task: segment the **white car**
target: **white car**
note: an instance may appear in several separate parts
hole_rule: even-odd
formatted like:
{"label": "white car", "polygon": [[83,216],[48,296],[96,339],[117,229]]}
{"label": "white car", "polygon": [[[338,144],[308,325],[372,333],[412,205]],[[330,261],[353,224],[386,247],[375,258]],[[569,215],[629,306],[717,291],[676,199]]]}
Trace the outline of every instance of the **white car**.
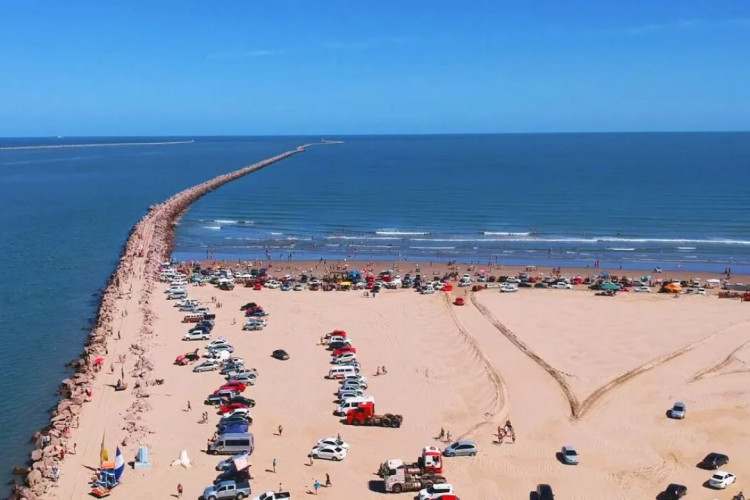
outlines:
{"label": "white car", "polygon": [[318,447],[312,449],[311,453],[314,458],[324,459],[336,461],[340,461],[347,457],[348,450],[342,447],[326,446]]}
{"label": "white car", "polygon": [[716,471],[709,480],[709,487],[720,489],[724,489],[736,481],[736,477],[734,474],[724,471]]}
{"label": "white car", "polygon": [[228,346],[230,345],[227,340],[223,339],[216,339],[205,345],[206,349],[212,349],[221,346]]}
{"label": "white car", "polygon": [[441,484],[435,484],[427,488],[420,490],[418,496],[418,500],[432,500],[441,498],[444,495],[453,495],[454,491],[452,485],[447,483]]}
{"label": "white car", "polygon": [[346,345],[351,345],[351,339],[346,337],[337,336],[333,336],[328,339],[329,343],[329,344],[334,343],[342,343]]}
{"label": "white car", "polygon": [[350,385],[356,382],[360,386],[366,388],[368,387],[367,378],[362,375],[351,375],[341,379],[340,384],[342,387],[346,385]]}
{"label": "white car", "polygon": [[327,437],[318,441],[313,448],[314,449],[326,447],[339,447],[348,451],[351,447],[347,443],[341,440],[336,437]]}
{"label": "white car", "polygon": [[356,397],[360,397],[364,395],[365,389],[361,388],[348,387],[340,389],[337,395],[338,399],[342,401],[351,398]]}
{"label": "white car", "polygon": [[643,286],[638,286],[634,288],[634,292],[643,293],[650,293],[651,291],[651,289],[647,286],[645,286],[641,285]]}
{"label": "white car", "polygon": [[356,360],[356,353],[348,352],[350,353],[345,353],[338,356],[333,356],[331,360],[331,364],[342,364],[347,362]]}
{"label": "white car", "polygon": [[276,289],[280,288],[281,285],[282,284],[275,280],[270,280],[266,282],[264,286],[267,288],[272,289]]}
{"label": "white car", "polygon": [[245,417],[251,417],[251,412],[249,408],[236,408],[230,412],[226,412],[222,414],[222,417],[229,417],[239,415],[241,415]]}
{"label": "white car", "polygon": [[445,285],[445,283],[441,282],[434,282],[432,285],[434,289],[439,291],[444,289]]}
{"label": "white car", "polygon": [[707,295],[707,292],[705,288],[699,288],[695,293],[699,295]]}
{"label": "white car", "polygon": [[552,286],[552,288],[566,290],[571,290],[574,288],[568,283],[562,282],[558,282]]}
{"label": "white car", "polygon": [[518,291],[518,289],[516,286],[505,284],[503,284],[500,288],[500,292],[503,293],[513,293]]}
{"label": "white car", "polygon": [[187,341],[196,340],[207,340],[210,338],[210,334],[208,332],[198,331],[192,331],[194,332],[189,332],[185,334],[181,339]]}
{"label": "white car", "polygon": [[423,294],[433,294],[435,293],[435,289],[430,285],[426,285],[428,286],[423,287],[420,293]]}
{"label": "white car", "polygon": [[227,381],[232,381],[241,382],[247,385],[254,385],[257,378],[257,376],[254,372],[248,371],[243,372],[235,374],[229,377],[228,377]]}

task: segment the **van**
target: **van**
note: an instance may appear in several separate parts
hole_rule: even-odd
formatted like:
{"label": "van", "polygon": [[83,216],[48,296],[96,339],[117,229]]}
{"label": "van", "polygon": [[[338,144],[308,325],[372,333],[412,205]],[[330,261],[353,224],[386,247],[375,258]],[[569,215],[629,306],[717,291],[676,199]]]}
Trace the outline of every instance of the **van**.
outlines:
{"label": "van", "polygon": [[170,291],[167,297],[168,300],[184,299],[187,298],[187,292],[184,290],[173,290],[175,291]]}
{"label": "van", "polygon": [[351,366],[335,366],[330,369],[327,378],[332,379],[342,379],[349,376],[353,376],[357,374],[355,367]]}
{"label": "van", "polygon": [[201,314],[194,313],[185,315],[182,321],[184,323],[197,323],[201,321],[205,315]]}
{"label": "van", "polygon": [[252,434],[247,432],[241,433],[226,433],[222,434],[215,440],[210,445],[207,451],[210,454],[220,454],[233,455],[243,453],[252,454],[254,450],[254,439]]}
{"label": "van", "polygon": [[346,415],[349,410],[352,409],[358,408],[360,404],[365,403],[375,403],[374,397],[370,396],[361,396],[348,399],[342,402],[339,406],[334,412],[335,415],[340,416]]}

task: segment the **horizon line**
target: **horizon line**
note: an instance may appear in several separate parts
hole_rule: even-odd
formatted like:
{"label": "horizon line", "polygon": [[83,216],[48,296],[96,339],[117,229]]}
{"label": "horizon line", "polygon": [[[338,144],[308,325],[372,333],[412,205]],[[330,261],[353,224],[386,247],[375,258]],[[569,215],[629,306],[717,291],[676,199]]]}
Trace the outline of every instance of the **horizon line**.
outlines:
{"label": "horizon line", "polygon": [[71,135],[67,136],[51,135],[27,136],[0,136],[0,140],[7,139],[63,139],[86,138],[97,138],[101,139],[114,138],[219,138],[225,137],[240,138],[256,137],[254,138],[301,137],[389,137],[400,136],[404,137],[425,136],[477,136],[500,135],[595,135],[640,134],[735,134],[750,133],[750,130],[713,130],[673,131],[669,130],[655,131],[634,131],[556,131],[534,132],[458,132],[418,133],[392,133],[318,134],[313,133],[301,134],[182,134],[150,135]]}

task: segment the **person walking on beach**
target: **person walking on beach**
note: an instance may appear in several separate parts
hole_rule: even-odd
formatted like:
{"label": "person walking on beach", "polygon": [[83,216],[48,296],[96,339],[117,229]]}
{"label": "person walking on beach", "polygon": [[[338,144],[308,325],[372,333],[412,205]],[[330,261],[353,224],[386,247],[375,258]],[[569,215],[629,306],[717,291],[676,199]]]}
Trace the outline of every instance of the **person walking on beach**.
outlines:
{"label": "person walking on beach", "polygon": [[315,495],[319,494],[318,493],[319,488],[321,487],[321,483],[316,479],[314,482],[314,487]]}
{"label": "person walking on beach", "polygon": [[273,473],[276,473],[277,459],[275,458],[273,458],[272,463],[272,469]]}
{"label": "person walking on beach", "polygon": [[332,485],[329,474],[327,472],[326,474],[326,482],[325,486],[327,487],[331,487]]}
{"label": "person walking on beach", "polygon": [[187,411],[191,411],[192,408],[191,407],[190,401],[187,401]]}
{"label": "person walking on beach", "polygon": [[313,458],[313,454],[311,451],[309,454],[308,452],[309,464],[311,467],[314,463]]}
{"label": "person walking on beach", "polygon": [[282,425],[279,425],[278,428],[278,434],[281,438],[283,430],[283,429]]}
{"label": "person walking on beach", "polygon": [[447,430],[446,439],[447,442],[451,442],[452,438],[451,432]]}
{"label": "person walking on beach", "polygon": [[183,493],[183,485],[180,483],[178,483],[177,488],[177,494],[178,498],[181,498]]}
{"label": "person walking on beach", "polygon": [[438,438],[442,442],[445,436],[445,431],[443,427],[441,427],[440,432]]}

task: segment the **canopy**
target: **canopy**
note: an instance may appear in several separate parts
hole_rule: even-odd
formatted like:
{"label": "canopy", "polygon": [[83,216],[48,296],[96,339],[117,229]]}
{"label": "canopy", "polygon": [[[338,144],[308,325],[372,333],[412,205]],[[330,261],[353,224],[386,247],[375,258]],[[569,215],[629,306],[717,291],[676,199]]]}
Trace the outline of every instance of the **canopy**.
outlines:
{"label": "canopy", "polygon": [[606,290],[619,290],[619,286],[617,284],[610,282],[605,282],[601,284],[601,289]]}
{"label": "canopy", "polygon": [[670,283],[666,285],[665,285],[664,289],[670,292],[681,292],[682,288],[679,284],[675,283]]}

